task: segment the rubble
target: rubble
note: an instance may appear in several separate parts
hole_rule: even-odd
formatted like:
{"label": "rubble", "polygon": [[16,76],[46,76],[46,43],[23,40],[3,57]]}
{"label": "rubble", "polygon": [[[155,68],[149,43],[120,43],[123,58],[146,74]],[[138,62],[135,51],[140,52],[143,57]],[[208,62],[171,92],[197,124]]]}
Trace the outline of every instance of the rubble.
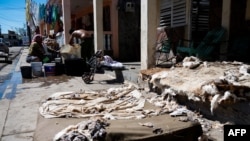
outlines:
{"label": "rubble", "polygon": [[[156,73],[152,73],[151,69],[141,71],[142,79],[146,80],[145,77],[147,78],[152,90],[156,89],[161,90],[158,93],[166,97],[175,98],[179,103],[187,106],[193,110],[198,110],[202,113],[209,117],[213,119],[217,119],[221,121],[234,121],[232,123],[249,124],[249,105],[250,83],[249,65],[239,62],[201,62],[193,57],[191,58],[185,58],[182,66],[178,67],[173,67],[169,69],[158,70]],[[229,117],[220,114],[222,110],[229,115],[230,111],[232,115]],[[229,108],[224,106],[228,106],[233,109],[229,111]],[[204,106],[198,107],[197,103]],[[238,118],[238,114],[242,114],[240,118]],[[236,106],[238,110],[233,110]],[[242,108],[242,105],[245,105],[245,108]],[[193,63],[197,61],[197,64]],[[190,64],[189,68],[187,64]],[[207,113],[209,109],[210,113]],[[209,108],[207,106],[209,103]],[[152,69],[153,71],[156,69]]]}

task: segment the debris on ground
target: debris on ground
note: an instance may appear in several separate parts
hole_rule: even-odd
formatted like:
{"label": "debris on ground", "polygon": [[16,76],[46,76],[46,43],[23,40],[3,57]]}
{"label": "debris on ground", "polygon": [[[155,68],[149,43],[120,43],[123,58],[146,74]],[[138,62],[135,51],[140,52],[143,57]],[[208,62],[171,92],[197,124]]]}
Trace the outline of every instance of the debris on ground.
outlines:
{"label": "debris on ground", "polygon": [[100,140],[104,140],[107,133],[106,132],[106,127],[109,126],[109,125],[105,119],[95,117],[85,121],[83,121],[79,123],[76,125],[71,125],[61,131],[55,135],[53,141],[77,141],[75,140],[83,141]]}
{"label": "debris on ground", "polygon": [[[132,85],[128,85],[121,88],[111,88],[107,90],[97,91],[65,92],[58,92],[51,95],[39,108],[40,114],[46,118],[63,117],[74,117],[89,118],[93,116],[99,116],[104,119],[112,120],[119,119],[141,119],[164,114],[168,114],[174,117],[179,117],[179,121],[185,122],[190,121],[198,121],[202,126],[204,133],[204,138],[210,137],[209,132],[215,129],[222,132],[225,124],[249,123],[250,119],[249,114],[250,86],[250,66],[240,62],[203,62],[193,57],[184,59],[182,66],[174,66],[171,68],[154,68],[146,70],[142,70],[140,73],[141,80],[149,82],[150,91],[144,91],[147,89],[138,89]],[[138,123],[142,126],[153,128],[155,126],[150,123]],[[145,103],[150,103],[153,107],[145,109]],[[241,118],[238,119],[237,112],[241,114]],[[161,132],[161,130],[154,129],[156,133]],[[236,110],[232,110],[236,107]],[[243,110],[242,114],[240,110]]]}

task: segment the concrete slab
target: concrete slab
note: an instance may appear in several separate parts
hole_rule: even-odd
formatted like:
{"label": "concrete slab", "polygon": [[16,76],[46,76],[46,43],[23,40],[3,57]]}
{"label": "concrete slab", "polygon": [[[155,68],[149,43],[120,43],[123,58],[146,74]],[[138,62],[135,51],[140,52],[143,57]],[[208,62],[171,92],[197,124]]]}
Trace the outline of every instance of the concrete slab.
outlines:
{"label": "concrete slab", "polygon": [[[137,120],[139,119],[121,120],[111,120],[107,122],[111,124],[106,128],[107,132],[106,141],[110,141],[114,139],[119,140],[158,140],[164,141],[169,139],[172,140],[194,140],[198,138],[201,134],[202,130],[200,125],[195,123],[189,122],[184,122],[178,121],[178,117],[171,117],[168,115],[163,115],[159,116],[153,117]],[[51,141],[57,133],[71,125],[75,125],[80,122],[84,120],[88,120],[89,119],[69,118],[68,119],[62,118],[58,118],[46,119],[39,115],[38,122],[39,120],[34,136],[34,140],[42,141]],[[151,128],[139,125],[138,123],[146,123],[151,122],[155,127]],[[163,133],[159,134],[155,134],[152,132],[154,128],[162,128]]]}
{"label": "concrete slab", "polygon": [[42,94],[36,91],[26,91],[25,93],[17,94],[15,98],[12,101],[10,106],[11,110],[13,108],[18,108],[25,107],[35,104],[39,104],[41,100],[42,99],[46,98],[50,93],[51,91],[44,90],[43,92],[45,93]]}
{"label": "concrete slab", "polygon": [[7,117],[8,111],[3,109],[0,109],[0,116],[1,114],[0,123],[0,136],[1,138],[4,128],[5,122]]}
{"label": "concrete slab", "polygon": [[8,110],[9,109],[10,101],[11,100],[3,99],[1,100],[0,101],[0,110]]}
{"label": "concrete slab", "polygon": [[31,104],[30,106],[26,106],[13,108],[10,108],[8,114],[4,129],[3,134],[4,136],[9,135],[18,134],[23,133],[32,132],[36,129],[38,110],[39,104]]}
{"label": "concrete slab", "polygon": [[62,118],[58,118],[46,119],[40,115],[38,117],[38,122],[36,130],[34,136],[34,140],[39,141],[52,141],[55,134],[59,132],[70,125],[74,125],[82,121],[84,119],[76,118],[67,118],[69,119]]}
{"label": "concrete slab", "polygon": [[10,103],[10,100],[4,99],[2,100],[0,100],[0,116],[1,114],[0,123],[0,136],[1,138],[4,128],[7,117],[9,107]]}
{"label": "concrete slab", "polygon": [[33,141],[33,134],[35,133],[31,132],[30,133],[26,133],[11,135],[2,137],[1,141]]}

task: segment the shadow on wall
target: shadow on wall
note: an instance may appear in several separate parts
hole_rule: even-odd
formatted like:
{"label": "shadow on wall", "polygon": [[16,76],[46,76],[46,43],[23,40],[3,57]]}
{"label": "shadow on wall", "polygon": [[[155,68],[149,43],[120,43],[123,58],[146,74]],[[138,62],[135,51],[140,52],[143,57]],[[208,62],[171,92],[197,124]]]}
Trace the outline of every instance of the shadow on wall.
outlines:
{"label": "shadow on wall", "polygon": [[247,56],[249,56],[250,48],[250,36],[246,36],[244,37],[238,37],[234,39],[233,40],[230,44],[231,46],[229,48],[228,59],[231,61],[238,61],[248,63],[250,63],[249,57]]}

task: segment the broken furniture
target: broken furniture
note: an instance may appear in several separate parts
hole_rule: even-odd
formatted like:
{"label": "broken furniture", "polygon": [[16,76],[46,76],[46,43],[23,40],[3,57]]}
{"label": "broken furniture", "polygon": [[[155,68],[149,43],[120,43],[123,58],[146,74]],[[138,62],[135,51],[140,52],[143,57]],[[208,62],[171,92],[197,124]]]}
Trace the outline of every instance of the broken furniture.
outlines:
{"label": "broken furniture", "polygon": [[[203,60],[211,59],[215,49],[221,44],[225,33],[225,29],[222,27],[217,27],[219,28],[215,28],[208,32],[201,42],[200,42],[196,48],[194,45],[194,41],[187,40],[182,40],[180,41],[178,46],[177,47],[177,53],[182,56],[195,56]],[[188,46],[183,45],[184,41],[188,42]]]}
{"label": "broken furniture", "polygon": [[171,48],[171,42],[169,40],[165,40],[160,43],[157,44],[161,44],[159,48],[156,49],[156,53],[158,53],[157,55],[156,66],[160,65],[168,61],[169,60],[169,56]]}
{"label": "broken furniture", "polygon": [[[181,118],[180,116],[186,116],[189,111],[184,107],[185,110],[178,114],[172,114],[168,115],[168,113],[176,113],[174,109],[170,108],[166,108],[169,106],[158,106],[159,101],[164,102],[163,97],[154,98],[156,96],[144,95],[134,85],[130,84],[119,88],[111,88],[104,90],[93,91],[85,90],[78,92],[57,92],[49,96],[42,104],[39,109],[40,114],[37,128],[35,140],[41,140],[38,138],[44,138],[44,134],[51,139],[54,135],[54,140],[59,140],[59,138],[74,134],[87,136],[89,140],[93,139],[98,131],[102,132],[104,128],[106,134],[105,139],[101,138],[100,140],[111,141],[139,140],[148,141],[153,140],[162,141],[166,140],[193,141],[198,139],[203,133],[201,124],[195,120],[196,121],[187,120],[188,118]],[[90,130],[94,126],[89,126],[89,121],[94,121],[92,120],[97,119],[102,123],[107,121],[110,124],[105,124],[102,129]],[[53,126],[53,130],[43,130],[46,128],[51,127],[52,123],[59,123]],[[45,118],[49,118],[51,120],[46,120]],[[45,131],[43,132],[37,132],[39,131]]]}

